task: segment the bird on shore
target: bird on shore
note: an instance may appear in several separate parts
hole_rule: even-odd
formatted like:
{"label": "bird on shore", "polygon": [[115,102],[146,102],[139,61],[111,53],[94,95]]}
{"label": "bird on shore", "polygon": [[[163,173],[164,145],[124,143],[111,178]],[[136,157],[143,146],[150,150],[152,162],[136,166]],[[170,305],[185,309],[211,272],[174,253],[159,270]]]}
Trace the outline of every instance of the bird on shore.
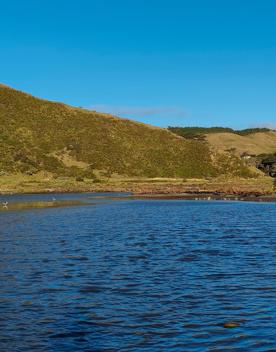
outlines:
{"label": "bird on shore", "polygon": [[2,202],[2,205],[4,209],[8,209],[8,201],[4,201],[6,202]]}

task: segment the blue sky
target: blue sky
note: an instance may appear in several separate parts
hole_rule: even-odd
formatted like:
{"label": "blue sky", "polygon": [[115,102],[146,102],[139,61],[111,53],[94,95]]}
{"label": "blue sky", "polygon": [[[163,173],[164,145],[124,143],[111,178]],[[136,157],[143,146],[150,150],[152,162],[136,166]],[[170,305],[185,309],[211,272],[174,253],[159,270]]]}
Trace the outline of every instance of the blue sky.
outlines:
{"label": "blue sky", "polygon": [[0,24],[0,62],[1,82],[40,97],[64,102],[73,105],[109,112],[159,126],[177,125],[184,126],[200,125],[205,126],[215,125],[242,128],[276,124],[276,0],[270,0],[129,0],[34,0],[1,1]]}

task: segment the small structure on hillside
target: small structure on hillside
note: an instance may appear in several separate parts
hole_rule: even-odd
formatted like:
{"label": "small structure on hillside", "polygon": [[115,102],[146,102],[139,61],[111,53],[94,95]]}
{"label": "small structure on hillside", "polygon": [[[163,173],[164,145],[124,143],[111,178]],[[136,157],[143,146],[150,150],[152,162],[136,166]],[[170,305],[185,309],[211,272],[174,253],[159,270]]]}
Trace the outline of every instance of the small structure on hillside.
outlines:
{"label": "small structure on hillside", "polygon": [[247,152],[245,152],[241,154],[241,158],[244,160],[249,160],[253,158],[254,157],[256,156],[254,155],[252,155]]}

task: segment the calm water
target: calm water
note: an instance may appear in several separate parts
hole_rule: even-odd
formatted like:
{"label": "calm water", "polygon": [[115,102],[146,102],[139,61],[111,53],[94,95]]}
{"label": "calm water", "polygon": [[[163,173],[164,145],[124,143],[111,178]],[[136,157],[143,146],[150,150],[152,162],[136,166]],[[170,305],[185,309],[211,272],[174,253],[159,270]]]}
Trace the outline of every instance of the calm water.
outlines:
{"label": "calm water", "polygon": [[[0,212],[0,351],[10,352],[39,351],[185,351],[276,351],[276,204],[231,202],[216,202],[169,200],[118,200],[98,199],[91,195],[56,195],[60,199],[87,199],[91,204],[64,207]],[[10,202],[20,201],[49,200],[49,195],[9,197]],[[238,326],[231,329],[223,327],[228,321],[234,321]]]}

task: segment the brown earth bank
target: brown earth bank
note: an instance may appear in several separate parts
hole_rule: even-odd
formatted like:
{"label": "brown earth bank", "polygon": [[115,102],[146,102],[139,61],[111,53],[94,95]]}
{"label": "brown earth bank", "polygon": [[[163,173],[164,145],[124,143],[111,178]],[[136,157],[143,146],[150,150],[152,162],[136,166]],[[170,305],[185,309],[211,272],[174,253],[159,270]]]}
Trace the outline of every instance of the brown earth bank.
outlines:
{"label": "brown earth bank", "polygon": [[143,185],[143,187],[138,187],[136,185],[132,191],[136,198],[147,199],[175,199],[198,200],[230,200],[253,201],[261,201],[276,202],[276,192],[272,183],[272,186],[267,182],[252,182],[248,183],[233,181],[231,182],[222,181],[218,182],[213,182],[203,183],[199,185],[195,183],[180,185],[172,184],[164,186],[165,185],[160,186],[156,185],[150,187],[147,185]]}

